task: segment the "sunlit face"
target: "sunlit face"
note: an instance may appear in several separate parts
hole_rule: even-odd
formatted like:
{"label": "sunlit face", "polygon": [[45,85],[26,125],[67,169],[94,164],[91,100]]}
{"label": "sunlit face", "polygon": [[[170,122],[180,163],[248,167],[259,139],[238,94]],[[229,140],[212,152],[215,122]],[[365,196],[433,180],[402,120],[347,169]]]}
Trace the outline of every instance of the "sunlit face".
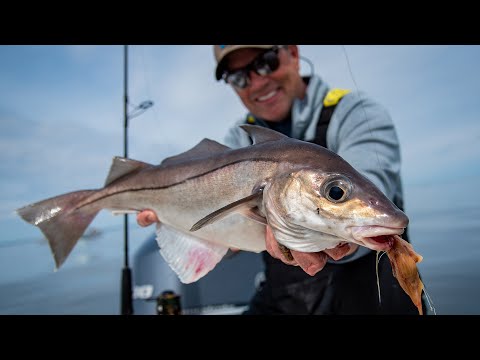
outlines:
{"label": "sunlit face", "polygon": [[[249,72],[250,80],[250,84],[244,89],[233,86],[234,89],[247,109],[253,114],[258,117],[270,121],[283,121],[288,115],[295,98],[302,98],[305,96],[306,86],[301,77],[299,71],[299,58],[298,47],[294,45],[289,45],[287,49],[283,48],[278,51],[280,64],[277,70],[267,75],[261,76],[253,71]],[[249,64],[261,53],[266,50],[252,48],[244,48],[235,51],[228,55],[226,64],[228,69],[232,71],[242,68]]]}

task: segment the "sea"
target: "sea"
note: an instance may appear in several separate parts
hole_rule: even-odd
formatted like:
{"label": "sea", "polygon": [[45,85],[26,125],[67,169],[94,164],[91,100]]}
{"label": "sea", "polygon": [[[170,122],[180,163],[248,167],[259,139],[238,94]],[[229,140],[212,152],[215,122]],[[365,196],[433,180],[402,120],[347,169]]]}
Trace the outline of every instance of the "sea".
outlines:
{"label": "sea", "polygon": [[[58,271],[54,271],[54,265],[47,242],[40,237],[32,241],[0,243],[0,314],[5,315],[116,315],[121,314],[121,275],[124,264],[122,227],[118,226],[96,237],[81,239],[65,263]],[[476,179],[465,179],[464,183],[439,184],[423,184],[407,187],[406,211],[410,218],[409,235],[413,247],[423,258],[418,267],[427,292],[432,302],[428,315],[480,315],[480,208],[478,195],[472,195],[476,187]],[[201,304],[206,307],[218,307],[236,285],[230,277],[230,273],[216,269],[215,287],[208,291],[218,292],[214,304]],[[150,229],[139,229],[135,224],[131,224],[130,243],[131,258],[150,237]],[[255,284],[251,280],[252,286],[241,291],[243,295],[237,298],[237,303],[247,301],[253,293]],[[145,308],[142,303],[152,300],[151,294],[143,297],[139,296],[133,301],[134,308]],[[251,256],[237,261],[251,261]],[[260,267],[257,261],[255,267]]]}

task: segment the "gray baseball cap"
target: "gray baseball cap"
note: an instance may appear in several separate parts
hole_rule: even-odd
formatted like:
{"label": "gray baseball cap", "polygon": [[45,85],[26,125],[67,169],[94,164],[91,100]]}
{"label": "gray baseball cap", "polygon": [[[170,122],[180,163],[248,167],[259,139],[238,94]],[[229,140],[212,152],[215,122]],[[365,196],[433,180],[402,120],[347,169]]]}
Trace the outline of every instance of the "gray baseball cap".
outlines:
{"label": "gray baseball cap", "polygon": [[216,79],[219,80],[221,79],[225,64],[224,60],[227,55],[232,52],[239,49],[244,48],[255,48],[268,49],[273,47],[276,45],[214,45],[214,53],[217,64],[216,71],[215,70]]}

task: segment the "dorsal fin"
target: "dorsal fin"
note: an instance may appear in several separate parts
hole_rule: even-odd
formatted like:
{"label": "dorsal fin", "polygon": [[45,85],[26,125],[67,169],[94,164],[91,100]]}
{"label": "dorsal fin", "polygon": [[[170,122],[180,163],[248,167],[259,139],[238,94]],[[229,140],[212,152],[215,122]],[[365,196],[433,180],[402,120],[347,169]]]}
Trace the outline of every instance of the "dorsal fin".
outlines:
{"label": "dorsal fin", "polygon": [[251,138],[254,145],[270,141],[280,140],[288,137],[285,135],[271,129],[270,129],[256,125],[250,125],[244,124],[246,125],[240,125],[241,128],[248,133]]}
{"label": "dorsal fin", "polygon": [[117,156],[113,158],[112,164],[108,175],[106,180],[105,185],[106,186],[110,184],[114,181],[132,172],[148,167],[153,166],[147,163]]}
{"label": "dorsal fin", "polygon": [[180,162],[184,160],[188,160],[196,157],[214,154],[230,149],[229,147],[221,144],[213,140],[205,138],[201,141],[194,147],[180,154],[167,158],[162,161],[161,165],[172,165],[173,163]]}

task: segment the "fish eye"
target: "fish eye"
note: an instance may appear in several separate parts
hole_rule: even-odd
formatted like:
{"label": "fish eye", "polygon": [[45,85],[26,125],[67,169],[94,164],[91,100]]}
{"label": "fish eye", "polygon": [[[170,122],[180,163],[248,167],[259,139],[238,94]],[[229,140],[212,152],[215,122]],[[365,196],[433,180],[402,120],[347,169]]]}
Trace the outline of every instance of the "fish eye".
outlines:
{"label": "fish eye", "polygon": [[352,187],[350,182],[347,178],[343,176],[338,175],[330,178],[325,182],[321,194],[328,200],[334,203],[340,203],[346,200],[349,196],[351,192]]}
{"label": "fish eye", "polygon": [[345,193],[342,188],[341,188],[337,186],[332,186],[329,190],[327,195],[332,199],[336,201],[340,200],[344,195]]}

